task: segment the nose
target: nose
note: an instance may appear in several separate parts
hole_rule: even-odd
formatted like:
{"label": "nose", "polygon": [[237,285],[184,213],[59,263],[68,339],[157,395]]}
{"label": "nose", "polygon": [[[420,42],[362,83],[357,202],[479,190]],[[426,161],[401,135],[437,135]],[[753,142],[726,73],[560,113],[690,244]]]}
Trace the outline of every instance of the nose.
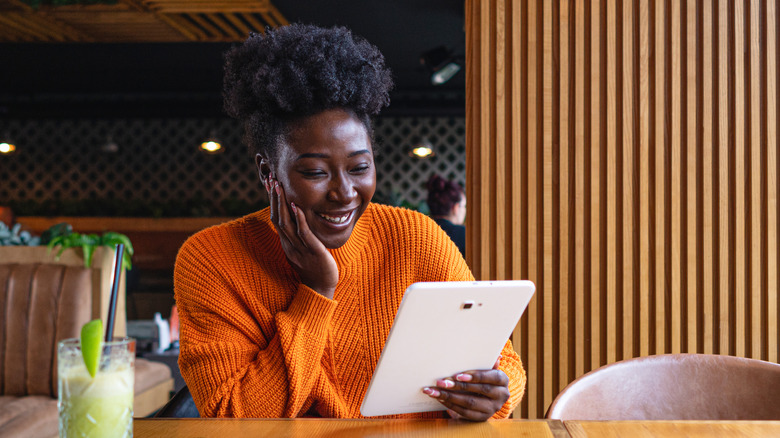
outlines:
{"label": "nose", "polygon": [[350,179],[346,175],[339,173],[334,175],[334,176],[330,181],[327,194],[327,199],[330,201],[337,202],[343,204],[349,204],[356,197],[357,193]]}

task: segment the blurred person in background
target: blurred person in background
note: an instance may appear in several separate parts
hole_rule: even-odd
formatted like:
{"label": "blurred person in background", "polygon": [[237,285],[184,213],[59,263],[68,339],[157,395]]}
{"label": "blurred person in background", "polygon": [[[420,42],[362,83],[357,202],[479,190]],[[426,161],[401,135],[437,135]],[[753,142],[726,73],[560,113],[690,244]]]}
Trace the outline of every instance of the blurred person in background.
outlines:
{"label": "blurred person in background", "polygon": [[465,258],[465,228],[464,224],[466,212],[466,199],[464,190],[460,185],[455,182],[447,180],[438,175],[432,175],[427,184],[428,195],[427,200],[431,215],[434,220],[447,234],[456,245]]}

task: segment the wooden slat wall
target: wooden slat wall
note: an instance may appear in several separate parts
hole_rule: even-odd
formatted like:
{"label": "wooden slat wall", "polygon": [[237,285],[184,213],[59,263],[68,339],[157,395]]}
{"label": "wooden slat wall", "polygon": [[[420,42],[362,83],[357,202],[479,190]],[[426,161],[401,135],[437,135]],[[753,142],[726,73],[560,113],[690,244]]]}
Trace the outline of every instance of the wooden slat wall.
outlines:
{"label": "wooden slat wall", "polygon": [[467,73],[467,260],[479,279],[532,279],[538,292],[514,334],[514,342],[528,370],[527,395],[515,416],[541,418],[557,393],[572,379],[609,362],[642,355],[683,352],[730,354],[778,362],[778,187],[778,14],[776,0],[630,0],[467,0],[466,5]]}

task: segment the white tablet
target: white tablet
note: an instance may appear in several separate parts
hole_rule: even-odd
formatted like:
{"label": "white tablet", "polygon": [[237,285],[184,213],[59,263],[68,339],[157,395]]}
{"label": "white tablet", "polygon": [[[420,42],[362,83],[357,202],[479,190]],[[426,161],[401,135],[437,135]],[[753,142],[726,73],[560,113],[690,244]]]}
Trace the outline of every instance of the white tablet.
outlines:
{"label": "white tablet", "polygon": [[405,293],[361,406],[361,415],[373,416],[445,410],[442,404],[422,392],[422,387],[435,386],[436,380],[474,369],[491,369],[527,306],[536,288],[531,281],[505,281],[433,282],[412,284]]}

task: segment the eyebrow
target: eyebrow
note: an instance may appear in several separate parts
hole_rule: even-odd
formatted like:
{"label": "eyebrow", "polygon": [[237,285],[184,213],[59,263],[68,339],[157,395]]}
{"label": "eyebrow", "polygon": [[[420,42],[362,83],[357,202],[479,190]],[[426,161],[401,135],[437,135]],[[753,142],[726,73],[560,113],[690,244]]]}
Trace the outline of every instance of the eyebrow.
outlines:
{"label": "eyebrow", "polygon": [[[320,158],[325,159],[330,158],[330,155],[321,153],[305,153],[300,155],[296,159],[296,161],[306,158]],[[358,155],[365,154],[370,154],[370,150],[365,149],[352,152],[346,157],[350,158]]]}

